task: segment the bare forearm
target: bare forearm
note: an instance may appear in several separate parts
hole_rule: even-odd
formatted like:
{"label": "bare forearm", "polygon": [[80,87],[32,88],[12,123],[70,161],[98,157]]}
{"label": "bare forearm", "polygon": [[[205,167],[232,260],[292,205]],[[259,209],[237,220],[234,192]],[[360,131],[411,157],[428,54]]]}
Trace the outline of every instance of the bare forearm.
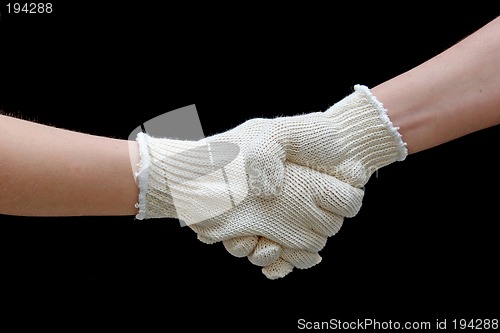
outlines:
{"label": "bare forearm", "polygon": [[129,144],[135,149],[132,142],[110,138],[90,135],[61,129],[0,115],[0,171],[0,214],[32,216],[70,216],[93,215],[132,215],[136,213],[135,204],[137,200],[138,190],[134,180],[129,154]]}
{"label": "bare forearm", "polygon": [[373,92],[389,111],[389,115],[395,126],[399,126],[401,134],[408,145],[409,153],[415,153],[441,144],[479,130],[500,124],[500,18],[498,18],[430,60],[392,79],[372,88]]}

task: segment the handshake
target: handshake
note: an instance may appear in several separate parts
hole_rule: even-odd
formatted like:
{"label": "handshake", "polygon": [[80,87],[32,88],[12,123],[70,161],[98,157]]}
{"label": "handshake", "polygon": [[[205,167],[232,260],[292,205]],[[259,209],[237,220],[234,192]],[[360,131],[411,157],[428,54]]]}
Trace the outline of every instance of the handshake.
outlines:
{"label": "handshake", "polygon": [[274,279],[284,277],[295,269],[307,269],[321,262],[320,251],[325,247],[327,239],[338,232],[344,220],[357,214],[362,204],[365,184],[376,170],[394,162],[405,160],[407,150],[397,128],[391,123],[386,110],[366,86],[356,85],[353,92],[323,112],[270,119],[255,118],[225,132],[196,141],[155,138],[143,133],[137,135],[141,157],[136,177],[140,189],[137,219],[162,218],[177,218],[193,230],[200,241],[209,244],[222,242],[229,253],[237,257],[247,257],[252,264],[260,267],[267,278]]}

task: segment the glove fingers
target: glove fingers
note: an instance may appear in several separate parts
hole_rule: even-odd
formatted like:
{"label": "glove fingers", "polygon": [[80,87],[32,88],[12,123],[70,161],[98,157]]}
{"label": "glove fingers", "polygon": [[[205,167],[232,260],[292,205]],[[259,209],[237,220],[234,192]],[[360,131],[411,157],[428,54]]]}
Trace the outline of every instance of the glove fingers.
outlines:
{"label": "glove fingers", "polygon": [[245,257],[251,254],[254,250],[260,239],[256,236],[242,236],[233,238],[223,241],[223,245],[229,253],[236,257]]}
{"label": "glove fingers", "polygon": [[325,174],[323,174],[320,181],[317,185],[317,189],[314,193],[318,205],[322,208],[345,217],[353,217],[358,213],[361,207],[364,194],[363,190],[352,186],[332,176]]}
{"label": "glove fingers", "polygon": [[342,216],[325,211],[324,214],[324,218],[321,218],[315,223],[314,228],[317,232],[327,237],[331,237],[338,233],[345,219]]}
{"label": "glove fingers", "polygon": [[299,269],[307,269],[313,267],[321,262],[322,258],[317,252],[313,252],[302,250],[297,250],[286,248],[282,250],[281,258],[295,267]]}
{"label": "glove fingers", "polygon": [[281,258],[279,258],[274,262],[270,265],[262,268],[262,272],[267,278],[272,280],[285,277],[287,275],[293,270],[294,266]]}
{"label": "glove fingers", "polygon": [[[252,235],[264,236],[268,239],[290,248],[316,251],[320,251],[325,245],[327,240],[326,231],[315,231],[316,227],[311,227],[311,223],[292,223],[292,221],[285,223],[285,217],[280,221],[274,223],[274,219],[269,221],[269,225],[263,226],[257,222],[253,221],[249,218],[249,222],[243,226],[248,226],[246,230],[242,229],[241,225],[237,225],[233,228],[229,228],[225,223],[213,223],[208,226],[205,222],[194,224],[189,227],[200,236],[197,237],[205,243],[212,244],[219,241],[228,242],[229,249],[235,245],[230,240],[248,237],[247,235]],[[317,214],[315,219],[328,221],[332,220],[331,213],[316,208],[315,214]]]}
{"label": "glove fingers", "polygon": [[[221,220],[214,218],[212,219],[189,225],[189,228],[206,240],[210,240],[209,244],[217,242],[223,241],[234,238],[242,237],[241,233],[236,232],[233,228],[228,231],[228,225],[225,220]],[[200,236],[197,238],[201,240]],[[205,244],[206,242],[202,240]]]}
{"label": "glove fingers", "polygon": [[200,234],[197,234],[197,239],[202,242],[206,244],[212,244],[217,243],[217,241],[209,237],[206,237]]}
{"label": "glove fingers", "polygon": [[[321,235],[325,239],[325,243],[327,238],[335,235],[340,229],[344,221],[344,217],[323,209],[319,209],[314,212],[314,219],[309,220],[309,226],[311,230],[315,234]],[[296,246],[295,247],[284,244],[286,247],[291,248],[298,250],[320,251],[322,249],[317,247],[317,248],[310,246],[305,247],[303,246],[300,248]],[[326,244],[323,244],[323,248],[326,245]]]}
{"label": "glove fingers", "polygon": [[280,258],[282,252],[282,248],[279,244],[268,239],[264,237],[261,237],[255,247],[254,251],[250,254],[248,256],[249,261],[255,265],[264,267],[270,265]]}

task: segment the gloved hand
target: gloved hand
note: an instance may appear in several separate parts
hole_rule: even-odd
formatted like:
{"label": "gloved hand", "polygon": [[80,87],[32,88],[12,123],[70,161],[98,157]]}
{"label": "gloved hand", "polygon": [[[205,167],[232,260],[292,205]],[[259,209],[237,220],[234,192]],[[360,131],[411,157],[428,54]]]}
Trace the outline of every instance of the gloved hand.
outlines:
{"label": "gloved hand", "polygon": [[285,161],[296,163],[333,176],[353,186],[361,188],[366,184],[373,173],[377,170],[394,162],[404,160],[407,155],[406,145],[398,132],[399,128],[394,127],[388,116],[388,112],[366,86],[356,85],[353,92],[323,112],[315,112],[297,116],[274,118],[260,135],[254,137],[246,155],[247,172],[254,191],[262,196],[273,197],[279,193],[284,180]]}
{"label": "gloved hand", "polygon": [[[388,117],[388,112],[366,86],[356,85],[353,93],[339,101],[324,112],[318,112],[295,116],[275,118],[260,135],[255,137],[247,152],[245,161],[250,182],[255,193],[262,197],[277,197],[285,181],[284,172],[288,161],[331,175],[344,182],[358,188],[363,188],[375,171],[394,162],[404,160],[407,155],[407,150],[401,136]],[[235,241],[225,241],[226,249],[235,255],[244,256],[246,249],[251,247],[256,240],[250,237],[241,237]],[[273,244],[276,248],[273,252],[289,253],[280,244]],[[253,253],[249,259],[260,254]],[[285,262],[289,259],[282,257]]]}
{"label": "gloved hand", "polygon": [[325,245],[328,238],[338,232],[342,225],[344,218],[355,216],[361,206],[364,192],[339,181],[335,178],[295,164],[287,163],[284,186],[281,194],[274,199],[267,199],[250,195],[247,201],[228,211],[217,218],[193,225],[192,229],[198,233],[200,240],[210,243],[220,240],[228,251],[236,257],[247,257],[253,264],[263,267],[262,272],[270,279],[284,277],[295,268],[303,269],[312,267],[322,261],[319,252]]}
{"label": "gloved hand", "polygon": [[[140,190],[137,219],[169,217],[181,220],[197,233],[199,239],[206,243],[223,242],[230,253],[248,256],[251,262],[263,267],[263,272],[269,278],[281,277],[289,273],[293,267],[308,268],[322,260],[317,253],[325,246],[327,238],[338,231],[344,218],[354,216],[359,211],[362,201],[363,191],[331,176],[296,164],[286,163],[281,193],[273,199],[266,199],[251,194],[245,167],[245,157],[250,143],[266,129],[273,120],[269,119],[258,119],[248,121],[229,131],[198,141],[187,141],[151,137],[141,132],[137,138],[141,154],[141,160],[137,177]],[[245,246],[237,246],[240,239],[245,240]]]}
{"label": "gloved hand", "polygon": [[[237,257],[246,257],[254,264],[258,266],[263,266],[262,271],[265,276],[270,279],[282,278],[291,272],[294,268],[303,269],[310,268],[321,262],[322,258],[317,251],[299,250],[293,249],[283,246],[264,237],[250,236],[242,236],[223,241],[224,245],[228,252]],[[340,228],[342,223],[339,223],[337,231]]]}

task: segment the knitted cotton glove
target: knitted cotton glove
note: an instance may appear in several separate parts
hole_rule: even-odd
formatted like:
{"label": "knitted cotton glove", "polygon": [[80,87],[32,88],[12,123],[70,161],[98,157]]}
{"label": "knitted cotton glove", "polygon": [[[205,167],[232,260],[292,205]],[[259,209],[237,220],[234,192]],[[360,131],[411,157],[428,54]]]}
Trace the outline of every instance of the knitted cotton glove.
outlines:
{"label": "knitted cotton glove", "polygon": [[363,187],[375,171],[394,162],[404,160],[407,155],[406,146],[398,132],[399,128],[394,127],[388,116],[387,111],[366,86],[356,85],[353,92],[323,112],[317,112],[296,116],[276,118],[261,135],[255,138],[246,155],[246,162],[253,190],[263,196],[276,196],[284,182],[285,160],[301,165],[329,174],[355,187]]}
{"label": "knitted cotton glove", "polygon": [[[403,161],[408,154],[401,136],[388,117],[388,112],[366,86],[356,85],[353,93],[336,103],[326,111],[288,117],[275,118],[261,135],[255,138],[246,155],[247,168],[253,191],[263,197],[274,197],[279,193],[283,185],[285,170],[285,160],[327,173],[355,187],[362,188],[376,170],[397,161]],[[322,258],[303,252],[296,253],[280,244],[266,245],[267,252],[260,251],[251,253],[247,251],[257,241],[250,237],[241,237],[234,240],[225,241],[226,249],[235,256],[247,256],[253,262],[258,263],[265,260],[269,253],[281,253],[281,259],[265,269],[265,274],[270,278],[283,276],[294,267],[305,268],[311,267]]]}
{"label": "knitted cotton glove", "polygon": [[[309,251],[318,263],[317,252],[324,247],[327,238],[338,231],[345,217],[352,217],[359,211],[362,201],[363,191],[333,177],[302,166],[287,163],[282,188],[282,194],[271,200],[265,199],[251,194],[245,167],[245,157],[249,145],[269,124],[271,120],[260,119],[248,121],[229,131],[198,141],[187,141],[152,137],[141,132],[137,138],[141,154],[141,160],[137,177],[140,189],[137,219],[170,217],[179,219],[196,232],[200,240],[206,243],[214,243],[246,236],[256,236],[284,246],[287,250],[269,254],[268,259],[256,259],[265,274],[268,266],[281,262],[283,254],[292,251]],[[263,253],[260,248],[256,247],[257,253]]]}
{"label": "knitted cotton glove", "polygon": [[250,236],[243,236],[230,239],[223,242],[227,251],[237,257],[246,257],[254,264],[258,266],[263,266],[262,271],[267,278],[272,279],[282,278],[291,272],[294,268],[303,269],[310,268],[321,262],[322,258],[318,252],[313,252],[306,250],[298,250],[285,247],[264,237]]}

